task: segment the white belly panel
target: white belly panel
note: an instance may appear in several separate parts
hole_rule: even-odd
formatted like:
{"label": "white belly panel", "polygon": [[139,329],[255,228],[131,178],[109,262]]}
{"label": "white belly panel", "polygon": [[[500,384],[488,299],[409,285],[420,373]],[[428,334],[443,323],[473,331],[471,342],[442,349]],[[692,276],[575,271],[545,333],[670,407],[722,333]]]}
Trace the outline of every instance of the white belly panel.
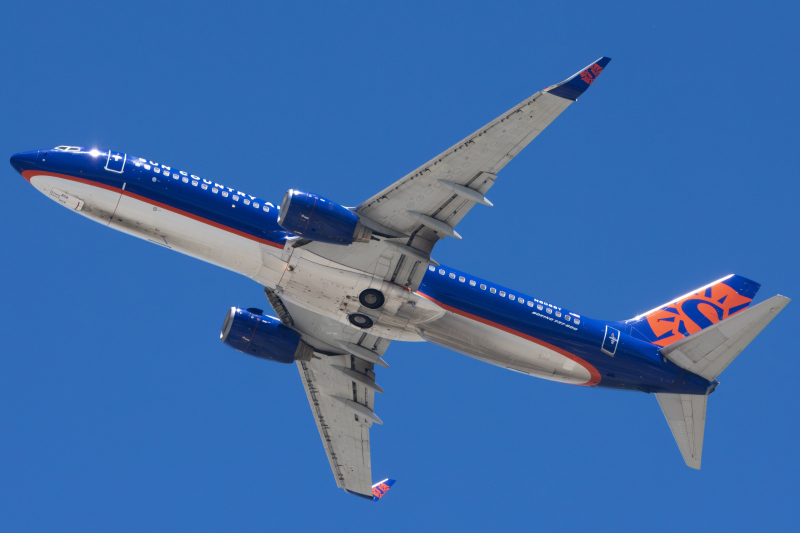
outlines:
{"label": "white belly panel", "polygon": [[419,326],[418,331],[425,340],[492,364],[541,378],[571,384],[585,384],[591,380],[591,375],[588,370],[573,360],[547,347],[491,326],[470,319],[448,311],[440,318]]}
{"label": "white belly panel", "polygon": [[151,204],[145,201],[123,195],[110,226],[118,230],[159,245],[248,276],[253,277],[261,265],[261,256],[258,242],[193,219],[183,215]]}
{"label": "white belly panel", "polygon": [[[120,191],[114,191],[75,181],[48,175],[36,175],[31,177],[30,183],[47,197],[61,205],[75,211],[84,216],[107,226],[120,200]],[[63,194],[68,195],[68,199],[64,198]]]}

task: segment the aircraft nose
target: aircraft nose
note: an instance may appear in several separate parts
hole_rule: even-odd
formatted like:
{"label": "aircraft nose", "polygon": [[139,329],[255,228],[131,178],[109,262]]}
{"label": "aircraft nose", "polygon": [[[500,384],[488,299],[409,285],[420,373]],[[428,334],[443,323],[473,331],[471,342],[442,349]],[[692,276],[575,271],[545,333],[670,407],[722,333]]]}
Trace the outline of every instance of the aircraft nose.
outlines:
{"label": "aircraft nose", "polygon": [[22,175],[23,170],[28,170],[36,167],[39,151],[29,151],[15,154],[10,158],[10,162],[13,168]]}

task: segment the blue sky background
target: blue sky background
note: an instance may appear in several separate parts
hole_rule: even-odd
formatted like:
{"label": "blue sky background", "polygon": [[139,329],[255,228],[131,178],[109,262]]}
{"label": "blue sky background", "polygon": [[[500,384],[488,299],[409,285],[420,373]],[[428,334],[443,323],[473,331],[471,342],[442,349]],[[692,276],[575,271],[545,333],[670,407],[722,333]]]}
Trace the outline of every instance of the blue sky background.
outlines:
{"label": "blue sky background", "polygon": [[[463,2],[222,2],[74,2],[8,2],[0,35],[0,154],[68,144],[107,147],[168,164],[276,201],[291,187],[309,190],[348,205],[357,204],[545,86],[561,81],[604,54],[614,59],[590,90],[505,169],[489,195],[496,207],[474,209],[458,228],[464,241],[445,240],[434,252],[439,261],[595,318],[623,320],[732,272],[763,283],[757,302],[777,293],[799,298],[798,6],[791,2]],[[702,471],[685,467],[654,396],[564,386],[509,372],[430,345],[393,343],[377,379],[386,390],[375,409],[386,423],[372,429],[373,475],[400,480],[380,504],[371,504],[337,490],[296,370],[241,355],[218,342],[218,333],[229,306],[268,306],[260,287],[242,277],[105,228],[49,202],[6,164],[0,220],[0,275],[5,282],[0,307],[0,523],[6,531],[228,531],[591,530],[710,531],[794,530],[798,488],[797,303],[791,304],[723,375],[709,403]]]}

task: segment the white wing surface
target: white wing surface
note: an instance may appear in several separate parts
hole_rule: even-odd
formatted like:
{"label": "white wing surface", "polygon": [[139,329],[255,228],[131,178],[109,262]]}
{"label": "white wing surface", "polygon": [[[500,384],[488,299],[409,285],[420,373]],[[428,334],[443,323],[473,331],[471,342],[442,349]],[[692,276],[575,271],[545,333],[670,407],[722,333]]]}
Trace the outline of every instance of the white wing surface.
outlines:
{"label": "white wing surface", "polygon": [[315,242],[303,242],[298,244],[329,260],[379,276],[397,285],[416,290],[429,263],[438,264],[429,257],[434,245],[446,236],[462,238],[454,228],[475,204],[493,205],[484,196],[494,183],[498,172],[590,86],[611,59],[603,57],[563,82],[540,91],[444,152],[355,208],[363,224],[374,231],[371,243],[355,243],[347,247]]}
{"label": "white wing surface", "polygon": [[429,253],[436,242],[446,236],[460,237],[454,229],[457,224],[476,203],[491,205],[484,196],[494,183],[498,172],[585,91],[608,63],[610,58],[601,58],[594,63],[565,81],[535,94],[455,145],[364,202],[355,209],[358,214],[411,238],[407,244]]}
{"label": "white wing surface", "polygon": [[375,382],[374,364],[347,351],[346,347],[355,352],[366,351],[380,355],[384,353],[390,341],[367,334],[287,302],[274,303],[275,294],[269,296],[274,308],[284,306],[284,312],[279,311],[282,320],[303,334],[303,340],[316,349],[312,360],[296,362],[322,442],[338,487],[352,494],[372,500],[372,484],[369,431],[373,424],[383,424],[374,411],[375,393],[384,391]]}

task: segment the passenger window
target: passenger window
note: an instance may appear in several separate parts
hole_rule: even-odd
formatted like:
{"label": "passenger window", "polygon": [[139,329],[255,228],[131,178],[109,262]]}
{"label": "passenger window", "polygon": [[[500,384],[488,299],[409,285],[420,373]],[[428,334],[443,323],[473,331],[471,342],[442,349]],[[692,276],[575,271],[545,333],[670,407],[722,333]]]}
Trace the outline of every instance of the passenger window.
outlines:
{"label": "passenger window", "polygon": [[481,290],[486,290],[486,286],[485,284],[481,284],[480,287]]}
{"label": "passenger window", "polygon": [[206,184],[202,184],[201,187],[203,190],[207,190],[208,186]]}
{"label": "passenger window", "polygon": [[193,186],[197,186],[198,184],[198,182],[197,181],[193,181],[192,184]]}
{"label": "passenger window", "polygon": [[491,288],[490,291],[493,295],[494,294],[496,293],[496,289],[495,288]]}
{"label": "passenger window", "polygon": [[469,284],[471,285],[469,286],[476,286],[476,282],[474,280],[470,280]]}
{"label": "passenger window", "polygon": [[166,171],[164,171],[163,174],[165,177],[169,177],[170,175],[170,173]]}
{"label": "passenger window", "polygon": [[183,177],[182,180],[184,183],[188,183],[189,181],[187,177]]}
{"label": "passenger window", "polygon": [[439,269],[439,273],[440,275],[444,275],[445,273],[446,272],[442,269]]}
{"label": "passenger window", "polygon": [[260,204],[255,202],[254,201],[253,205],[255,208],[259,208],[260,206]]}
{"label": "passenger window", "polygon": [[553,312],[551,308],[547,308],[546,311],[547,314],[552,314],[552,312]]}
{"label": "passenger window", "polygon": [[428,269],[433,272],[435,271],[435,267],[433,265],[429,265]]}
{"label": "passenger window", "polygon": [[212,190],[212,192],[216,194],[217,192],[218,194],[218,189],[215,187],[213,187]]}
{"label": "passenger window", "polygon": [[455,279],[455,277],[456,277],[454,273],[450,273],[449,276],[451,279]]}
{"label": "passenger window", "polygon": [[226,197],[230,194],[226,191],[223,191],[222,194],[225,198]]}
{"label": "passenger window", "polygon": [[153,168],[155,169],[153,169],[155,173],[159,173],[161,172],[160,168],[156,167]]}
{"label": "passenger window", "polygon": [[465,282],[465,277],[461,276],[459,276],[459,282]]}
{"label": "passenger window", "polygon": [[565,315],[565,319],[566,321],[570,321],[571,319],[572,318],[568,315]]}
{"label": "passenger window", "polygon": [[238,195],[234,195],[232,196],[233,200],[237,201],[239,200],[239,196]]}
{"label": "passenger window", "polygon": [[504,291],[500,291],[499,295],[502,297],[505,297],[506,293]]}
{"label": "passenger window", "polygon": [[526,301],[522,298],[518,298],[519,303],[524,304],[525,302]]}
{"label": "passenger window", "polygon": [[151,169],[150,165],[145,164],[144,167],[146,170],[150,170]]}
{"label": "passenger window", "polygon": [[539,304],[536,306],[539,311],[543,310],[543,306],[540,304]]}
{"label": "passenger window", "polygon": [[574,322],[576,325],[580,324],[580,319],[576,318],[575,317]]}
{"label": "passenger window", "polygon": [[528,300],[527,304],[529,307],[533,307],[534,305],[533,301]]}
{"label": "passenger window", "polygon": [[556,311],[555,313],[557,317],[561,317],[562,315],[563,314],[559,311]]}
{"label": "passenger window", "polygon": [[246,205],[250,205],[250,200],[248,199],[244,199],[244,204]]}
{"label": "passenger window", "polygon": [[509,295],[509,299],[513,301],[515,300],[515,296],[510,294]]}
{"label": "passenger window", "polygon": [[263,209],[265,212],[269,212],[269,207],[266,205],[264,205]]}

